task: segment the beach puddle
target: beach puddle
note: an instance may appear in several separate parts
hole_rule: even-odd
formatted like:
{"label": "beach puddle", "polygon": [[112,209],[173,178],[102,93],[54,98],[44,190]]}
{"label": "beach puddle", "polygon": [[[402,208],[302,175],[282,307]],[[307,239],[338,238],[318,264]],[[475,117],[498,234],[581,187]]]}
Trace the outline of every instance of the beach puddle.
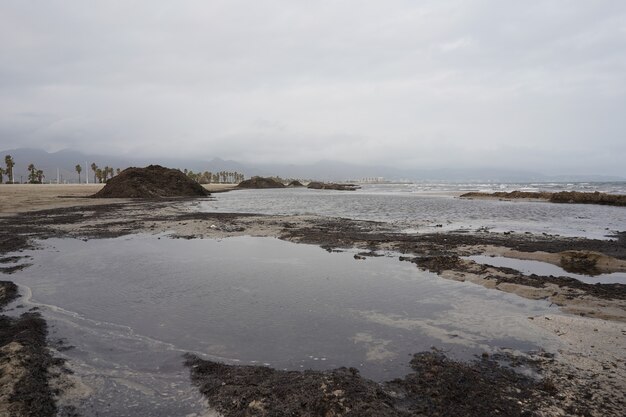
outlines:
{"label": "beach puddle", "polygon": [[523,260],[499,256],[473,255],[465,258],[480,264],[498,267],[503,267],[515,269],[525,275],[557,276],[574,278],[582,282],[590,284],[609,284],[613,283],[626,284],[626,273],[620,272],[606,274],[592,275],[594,276],[573,273],[565,271],[563,268],[546,262],[531,260]]}
{"label": "beach puddle", "polygon": [[37,306],[49,323],[51,341],[59,340],[74,348],[60,352],[83,385],[83,395],[66,401],[76,403],[81,415],[122,416],[209,415],[204,403],[190,383],[187,370],[182,367],[182,354],[189,351],[205,358],[229,363],[267,365],[279,369],[326,369],[344,366],[357,368],[364,376],[380,381],[406,375],[411,354],[437,347],[456,359],[470,359],[483,352],[495,352],[504,348],[524,351],[542,348],[553,351],[559,347],[557,337],[532,325],[527,316],[560,313],[546,302],[529,300],[468,283],[449,281],[388,256],[355,260],[353,251],[330,253],[316,246],[291,243],[271,238],[238,237],[219,240],[203,239],[176,239],[166,236],[138,235],[89,241],[52,239],[41,242],[42,250],[28,251],[32,266],[11,275],[26,296],[15,303],[11,315]]}

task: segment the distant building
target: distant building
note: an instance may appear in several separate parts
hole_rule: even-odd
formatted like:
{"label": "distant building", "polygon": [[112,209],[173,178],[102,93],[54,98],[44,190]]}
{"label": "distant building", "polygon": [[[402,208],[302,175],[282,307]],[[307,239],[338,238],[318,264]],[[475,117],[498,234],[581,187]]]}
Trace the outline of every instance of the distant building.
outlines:
{"label": "distant building", "polygon": [[358,182],[365,183],[372,183],[370,184],[382,183],[386,182],[384,177],[365,177],[367,178],[363,178]]}

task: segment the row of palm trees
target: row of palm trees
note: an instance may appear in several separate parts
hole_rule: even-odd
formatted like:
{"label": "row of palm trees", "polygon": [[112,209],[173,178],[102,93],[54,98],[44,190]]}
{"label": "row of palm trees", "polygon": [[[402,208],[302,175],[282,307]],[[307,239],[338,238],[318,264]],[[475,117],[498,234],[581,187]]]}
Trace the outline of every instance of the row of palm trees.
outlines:
{"label": "row of palm trees", "polygon": [[[106,182],[106,180],[121,172],[120,168],[115,169],[111,167],[106,166],[103,168],[99,168],[95,163],[91,163],[91,168],[94,173],[94,183],[101,183]],[[5,174],[7,177],[7,183],[11,184],[15,183],[13,171],[15,164],[13,157],[10,155],[5,155],[5,164],[6,168],[0,167],[0,183],[3,183]],[[28,174],[28,183],[42,183],[45,176],[42,169],[37,169],[32,163],[27,166]],[[81,165],[77,164],[74,169],[78,174],[78,182],[81,183],[81,173],[83,169]]]}
{"label": "row of palm trees", "polygon": [[[215,173],[207,171],[195,173],[191,170],[184,169],[183,172],[190,178],[202,184],[217,183],[239,183],[245,179],[244,174],[234,171],[220,171]],[[94,162],[90,166],[93,176],[93,183],[103,183],[114,176],[120,174],[121,170],[120,168],[115,169],[108,166],[101,168]],[[2,183],[4,174],[8,178],[7,183],[15,183],[14,179],[13,170],[15,163],[11,155],[5,155],[5,162],[6,168],[0,167],[0,183]],[[45,177],[43,170],[37,169],[32,163],[28,165],[28,183],[42,183]],[[74,169],[78,175],[78,182],[82,183],[81,176],[84,167],[77,163]],[[86,177],[87,173],[85,173],[85,182],[88,182]]]}
{"label": "row of palm trees", "polygon": [[201,184],[220,183],[237,184],[244,180],[244,174],[234,171],[222,171],[214,173],[207,171],[195,173],[191,170],[184,169],[183,173],[195,181]]}
{"label": "row of palm trees", "polygon": [[[106,182],[110,178],[111,178],[115,175],[119,175],[122,169],[119,168],[115,169],[106,165],[104,168],[99,168],[96,163],[91,163],[90,167],[93,172],[94,178],[94,183],[102,183]],[[81,184],[81,179],[80,175],[82,171],[82,167],[79,163],[75,167],[75,169],[78,174],[78,180]]]}
{"label": "row of palm trees", "polygon": [[[11,184],[15,183],[13,169],[15,165],[14,158],[10,155],[6,155],[4,160],[6,168],[0,167],[0,183],[3,183],[5,174],[7,177],[7,183]],[[44,176],[43,170],[36,168],[31,162],[27,168],[29,173],[28,176],[28,183],[35,184],[43,182]]]}

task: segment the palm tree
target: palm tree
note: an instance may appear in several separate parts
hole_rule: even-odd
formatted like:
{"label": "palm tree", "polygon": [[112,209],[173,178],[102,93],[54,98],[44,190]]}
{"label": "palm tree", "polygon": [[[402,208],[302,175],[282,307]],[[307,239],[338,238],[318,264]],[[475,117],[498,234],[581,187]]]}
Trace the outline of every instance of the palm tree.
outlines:
{"label": "palm tree", "polygon": [[6,155],[5,157],[6,171],[7,174],[9,179],[8,183],[13,183],[13,168],[15,164],[14,163],[13,159],[10,155]]}
{"label": "palm tree", "polygon": [[28,165],[27,170],[29,171],[28,182],[32,184],[36,183],[37,179],[37,174],[35,166],[32,163]]}
{"label": "palm tree", "polygon": [[80,185],[81,181],[80,176],[82,169],[81,165],[79,164],[78,163],[75,167],[75,169],[78,174],[78,182]]}
{"label": "palm tree", "polygon": [[43,170],[37,170],[35,173],[37,180],[38,183],[41,184],[43,183],[43,178],[45,177],[43,173]]}
{"label": "palm tree", "polygon": [[4,171],[0,166],[0,184],[3,183],[3,179]]}
{"label": "palm tree", "polygon": [[98,166],[94,163],[92,163],[90,167],[91,167],[91,168],[94,173],[94,183],[98,182],[96,180],[97,177],[96,172],[98,168]]}

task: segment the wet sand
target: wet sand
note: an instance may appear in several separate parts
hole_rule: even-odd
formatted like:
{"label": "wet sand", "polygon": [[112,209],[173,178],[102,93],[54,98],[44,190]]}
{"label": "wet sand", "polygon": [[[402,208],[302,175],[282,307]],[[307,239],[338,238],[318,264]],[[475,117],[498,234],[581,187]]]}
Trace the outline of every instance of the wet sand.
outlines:
{"label": "wet sand", "polygon": [[[76,196],[57,207],[55,198],[68,191],[32,188],[22,192],[21,202],[3,206],[0,222],[0,255],[31,245],[32,239],[53,237],[104,238],[140,232],[153,233],[169,232],[180,238],[215,238],[246,235],[275,237],[296,242],[317,244],[330,250],[341,248],[358,248],[365,259],[375,251],[384,250],[398,252],[418,267],[437,272],[441,278],[469,281],[496,290],[514,293],[528,298],[549,300],[573,315],[528,317],[540,329],[549,329],[562,339],[564,347],[554,356],[535,351],[517,360],[535,365],[542,376],[543,385],[534,386],[531,397],[538,400],[527,406],[537,415],[622,415],[626,407],[626,363],[626,289],[620,284],[588,285],[575,280],[535,276],[530,278],[507,268],[487,267],[459,257],[475,254],[496,254],[524,259],[538,259],[555,262],[569,252],[600,254],[597,269],[605,271],[621,270],[626,259],[626,239],[623,234],[612,240],[600,240],[519,234],[473,234],[437,233],[419,235],[399,233],[391,224],[311,216],[265,216],[248,214],[202,213],[194,210],[195,201],[181,200],[154,202],[103,200],[97,205],[86,204]],[[239,408],[223,407],[220,411],[226,415],[235,415],[251,408],[255,415],[273,414],[268,407],[275,402],[267,391],[254,392]],[[192,360],[191,366],[205,366],[191,369],[194,379],[211,400],[206,383],[213,380],[212,367]],[[243,401],[235,391],[220,391],[220,400],[213,403]],[[423,395],[426,391],[416,376],[407,390]],[[428,357],[426,361],[445,374],[446,365]],[[239,381],[249,389],[255,384],[255,376]],[[321,383],[329,377],[327,373],[319,373],[312,379]],[[502,392],[498,399],[516,401],[515,397]],[[330,415],[351,415],[345,410],[337,409]],[[486,372],[478,365],[474,364],[474,373]],[[380,404],[373,401],[370,405],[375,410]],[[525,406],[516,408],[521,412],[530,410]],[[442,411],[434,408],[425,415]],[[391,405],[383,396],[378,400]],[[88,193],[90,189],[84,189],[75,193]],[[453,368],[461,365],[449,361]],[[298,372],[291,377],[302,378]],[[520,380],[522,385],[532,383]]]}

